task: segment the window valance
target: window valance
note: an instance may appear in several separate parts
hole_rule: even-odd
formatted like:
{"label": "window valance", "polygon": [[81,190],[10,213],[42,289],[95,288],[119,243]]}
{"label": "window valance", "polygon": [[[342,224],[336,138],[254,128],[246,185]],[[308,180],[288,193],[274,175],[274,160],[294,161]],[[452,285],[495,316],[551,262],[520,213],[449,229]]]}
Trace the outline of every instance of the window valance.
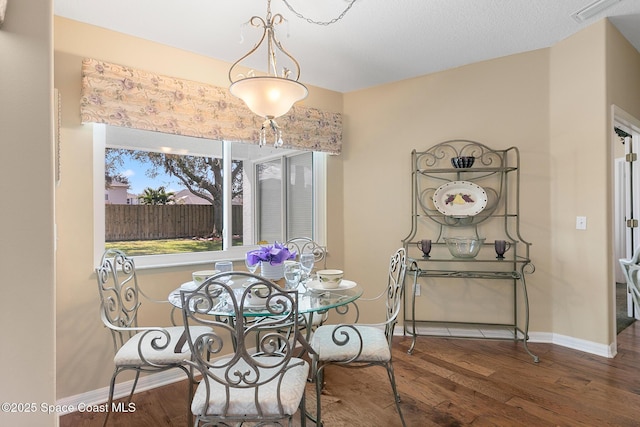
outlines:
{"label": "window valance", "polygon": [[[262,119],[251,112],[242,102],[229,94],[228,89],[202,83],[165,76],[93,59],[84,59],[82,66],[82,85],[81,116],[83,124],[91,122],[210,139],[258,143]],[[340,113],[329,112],[304,106],[294,106],[288,114],[279,118],[278,123],[283,131],[284,148],[291,148],[326,152],[337,154],[341,153],[342,135],[342,117]]]}

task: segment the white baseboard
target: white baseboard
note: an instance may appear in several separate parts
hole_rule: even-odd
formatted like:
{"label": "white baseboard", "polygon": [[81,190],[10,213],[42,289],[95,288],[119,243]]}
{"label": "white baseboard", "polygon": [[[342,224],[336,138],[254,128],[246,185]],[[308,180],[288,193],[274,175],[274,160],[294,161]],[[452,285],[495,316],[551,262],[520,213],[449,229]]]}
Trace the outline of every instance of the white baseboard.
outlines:
{"label": "white baseboard", "polygon": [[[146,375],[142,374],[136,387],[136,393],[148,390],[173,383],[179,381],[187,379],[186,375],[181,369],[170,369],[171,370]],[[88,406],[103,404],[107,402],[108,398],[109,386],[57,400],[56,405],[63,405],[68,408],[77,408],[81,405]],[[125,397],[130,393],[133,383],[133,379],[125,382],[116,384],[114,391],[114,399]],[[64,415],[63,412],[58,415]]]}
{"label": "white baseboard", "polygon": [[[548,343],[565,347],[603,357],[612,358],[618,353],[614,343],[607,345],[597,343],[559,334],[540,332],[531,332],[530,330],[528,343]],[[394,331],[394,335],[404,335],[404,330],[403,326],[396,325]]]}
{"label": "white baseboard", "polygon": [[609,358],[613,358],[618,353],[614,343],[607,345],[584,340],[568,336],[553,333],[535,332],[529,332],[530,337],[529,342],[549,343],[600,356]]}

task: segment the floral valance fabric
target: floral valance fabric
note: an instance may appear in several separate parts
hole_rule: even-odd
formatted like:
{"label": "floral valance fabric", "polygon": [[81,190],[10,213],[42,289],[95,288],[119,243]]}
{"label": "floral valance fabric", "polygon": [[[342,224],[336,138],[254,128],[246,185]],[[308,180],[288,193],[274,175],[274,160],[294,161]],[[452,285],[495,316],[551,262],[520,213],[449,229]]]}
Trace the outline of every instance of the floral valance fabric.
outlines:
{"label": "floral valance fabric", "polygon": [[[124,66],[86,58],[82,66],[82,86],[81,115],[83,124],[91,122],[217,140],[239,141],[257,144],[263,120],[251,112],[242,101],[232,96],[226,88],[151,73]],[[289,148],[327,152],[337,154],[341,152],[342,138],[342,114],[296,105],[291,111],[276,120],[283,131],[284,148]]]}

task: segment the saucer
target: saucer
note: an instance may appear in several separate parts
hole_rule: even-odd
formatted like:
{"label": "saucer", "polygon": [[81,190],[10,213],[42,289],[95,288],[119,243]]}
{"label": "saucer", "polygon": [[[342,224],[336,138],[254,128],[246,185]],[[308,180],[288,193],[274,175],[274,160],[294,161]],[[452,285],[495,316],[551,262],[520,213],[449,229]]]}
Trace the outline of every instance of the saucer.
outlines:
{"label": "saucer", "polygon": [[199,285],[192,281],[190,281],[182,284],[180,287],[181,290],[192,291],[197,289]]}
{"label": "saucer", "polygon": [[315,292],[334,291],[341,291],[353,288],[358,284],[352,281],[343,279],[338,287],[334,288],[325,288],[320,281],[316,280],[311,280],[304,285],[310,290]]}
{"label": "saucer", "polygon": [[248,309],[262,309],[266,308],[266,301],[265,301],[261,303],[254,304],[249,301],[245,300],[245,302],[244,307]]}

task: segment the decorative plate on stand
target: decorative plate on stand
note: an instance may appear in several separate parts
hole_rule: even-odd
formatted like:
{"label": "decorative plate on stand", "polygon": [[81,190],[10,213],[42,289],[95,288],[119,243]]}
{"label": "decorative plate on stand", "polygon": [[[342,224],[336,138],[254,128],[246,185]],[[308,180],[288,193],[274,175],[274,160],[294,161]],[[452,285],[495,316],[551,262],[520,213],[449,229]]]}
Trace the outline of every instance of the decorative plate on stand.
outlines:
{"label": "decorative plate on stand", "polygon": [[437,188],[432,197],[434,205],[438,211],[447,216],[460,217],[475,216],[487,207],[487,193],[483,188],[474,183],[466,181],[452,181],[444,184]]}

